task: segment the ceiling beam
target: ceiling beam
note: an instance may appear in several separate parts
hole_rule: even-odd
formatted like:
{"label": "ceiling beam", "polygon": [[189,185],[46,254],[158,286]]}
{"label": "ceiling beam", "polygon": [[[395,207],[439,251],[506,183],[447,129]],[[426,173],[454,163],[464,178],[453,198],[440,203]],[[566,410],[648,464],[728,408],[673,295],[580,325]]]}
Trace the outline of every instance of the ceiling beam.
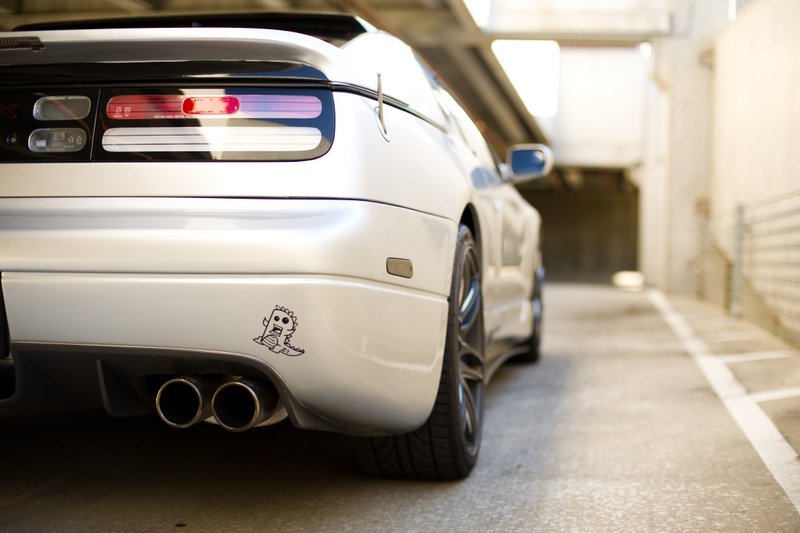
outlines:
{"label": "ceiling beam", "polygon": [[407,37],[422,46],[442,46],[446,44],[457,44],[463,46],[475,46],[490,45],[493,40],[553,40],[561,42],[585,43],[594,44],[609,43],[613,45],[633,45],[637,43],[650,41],[669,36],[669,33],[659,32],[635,33],[610,32],[606,33],[552,31],[518,32],[465,31],[456,29],[426,30],[415,30],[407,32]]}
{"label": "ceiling beam", "polygon": [[399,28],[397,27],[384,16],[383,13],[376,9],[365,0],[335,0],[334,4],[338,4],[344,11],[349,11],[361,17],[371,24],[389,33],[399,36],[403,35]]}
{"label": "ceiling beam", "polygon": [[510,80],[489,46],[484,46],[479,49],[482,56],[488,67],[492,72],[499,85],[503,88],[509,100],[518,111],[523,123],[528,130],[528,134],[521,142],[529,142],[534,141],[543,143],[547,143],[548,139],[543,131],[539,126],[533,115],[529,112],[516,89]]}
{"label": "ceiling beam", "polygon": [[403,34],[407,37],[412,36],[417,33],[424,35],[434,34],[439,31],[445,31],[449,28],[452,28],[455,23],[452,15],[449,11],[440,9],[427,9],[423,11],[417,8],[394,9],[381,9],[381,16],[395,26],[403,29]]}
{"label": "ceiling beam", "polygon": [[[483,36],[477,43],[470,45],[465,44],[457,38],[446,43],[447,46],[474,46],[479,52],[490,72],[504,92],[519,116],[527,131],[522,138],[514,136],[509,138],[509,143],[535,141],[546,143],[547,138],[532,115],[528,112],[518,93],[492,51],[491,46],[492,39],[487,39],[470,14],[463,0],[447,0],[448,6],[461,27],[461,31],[452,32],[464,35],[479,35]],[[444,42],[439,46],[446,46]]]}
{"label": "ceiling beam", "polygon": [[504,135],[512,144],[526,141],[528,137],[513,110],[509,108],[505,96],[486,74],[486,70],[471,51],[461,47],[451,46],[445,48],[448,55],[457,66],[460,72],[465,75],[472,87],[503,130]]}
{"label": "ceiling beam", "polygon": [[0,0],[0,14],[18,13],[22,11],[22,0]]}
{"label": "ceiling beam", "polygon": [[150,12],[157,8],[157,2],[154,0],[107,0],[110,4],[127,13],[132,14],[142,14]]}

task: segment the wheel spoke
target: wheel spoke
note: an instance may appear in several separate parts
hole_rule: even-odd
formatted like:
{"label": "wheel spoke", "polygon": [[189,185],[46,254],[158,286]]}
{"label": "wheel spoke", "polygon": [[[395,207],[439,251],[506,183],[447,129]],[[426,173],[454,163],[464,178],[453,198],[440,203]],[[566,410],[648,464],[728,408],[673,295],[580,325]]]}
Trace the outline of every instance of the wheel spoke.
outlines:
{"label": "wheel spoke", "polygon": [[483,373],[479,369],[467,367],[462,372],[462,381],[468,384],[472,383],[477,384],[483,384]]}
{"label": "wheel spoke", "polygon": [[467,382],[462,380],[460,384],[461,408],[461,421],[462,429],[469,442],[474,442],[476,423],[476,405],[472,390]]}
{"label": "wheel spoke", "polygon": [[468,281],[465,281],[465,294],[462,294],[462,301],[459,312],[460,328],[463,331],[469,331],[473,326],[477,318],[481,306],[480,295],[480,279],[477,275],[473,275]]}
{"label": "wheel spoke", "polygon": [[463,359],[466,357],[471,357],[477,360],[482,360],[482,353],[468,341],[466,339],[460,338],[459,341],[460,345],[459,352],[460,357]]}
{"label": "wheel spoke", "polygon": [[459,310],[460,330],[467,331],[472,328],[478,316],[479,311],[481,307],[480,271],[474,249],[469,247],[465,254],[460,275],[459,306]]}
{"label": "wheel spoke", "polygon": [[476,445],[479,435],[480,414],[478,405],[480,404],[484,379],[482,354],[465,340],[460,339],[460,349],[458,370],[459,404],[462,431],[466,440],[471,446]]}

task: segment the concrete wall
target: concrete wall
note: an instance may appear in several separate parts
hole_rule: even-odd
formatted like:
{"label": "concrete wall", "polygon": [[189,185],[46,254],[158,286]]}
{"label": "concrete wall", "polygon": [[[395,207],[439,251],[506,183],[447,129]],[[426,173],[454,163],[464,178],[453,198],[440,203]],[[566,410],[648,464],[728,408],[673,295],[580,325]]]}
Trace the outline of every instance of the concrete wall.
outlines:
{"label": "concrete wall", "polygon": [[668,232],[669,164],[669,142],[670,100],[667,93],[655,79],[650,79],[646,86],[645,97],[646,107],[643,147],[643,165],[636,169],[633,175],[639,186],[640,217],[639,230],[639,268],[644,275],[648,285],[664,289],[667,285]]}
{"label": "concrete wall", "polygon": [[[733,24],[720,33],[715,42],[714,76],[713,167],[711,189],[711,211],[709,242],[719,250],[719,255],[732,263],[731,310],[756,323],[795,346],[800,346],[800,60],[800,0],[755,0],[743,8]],[[732,215],[739,204],[743,207],[738,233]]]}
{"label": "concrete wall", "polygon": [[[712,75],[709,60],[714,37],[728,22],[728,0],[675,0],[673,4],[676,20],[673,35],[655,42],[653,82],[648,92],[648,135],[652,137],[645,144],[650,152],[644,157],[645,165],[637,173],[643,192],[641,199],[642,228],[640,261],[649,284],[667,291],[690,293],[694,291],[696,263],[700,245],[699,232],[707,205],[711,170],[711,141]],[[662,139],[668,143],[668,150],[662,153]]]}
{"label": "concrete wall", "polygon": [[800,0],[757,0],[749,4],[739,13],[735,22],[720,33],[715,43],[713,96],[714,110],[711,200],[712,213],[720,217],[733,212],[737,203],[747,204],[800,189]]}
{"label": "concrete wall", "polygon": [[587,167],[630,168],[638,165],[642,158],[642,147],[644,99],[647,63],[635,46],[615,47],[578,47],[562,46],[560,54],[558,113],[551,117],[537,117],[537,121],[551,142],[559,166]]}

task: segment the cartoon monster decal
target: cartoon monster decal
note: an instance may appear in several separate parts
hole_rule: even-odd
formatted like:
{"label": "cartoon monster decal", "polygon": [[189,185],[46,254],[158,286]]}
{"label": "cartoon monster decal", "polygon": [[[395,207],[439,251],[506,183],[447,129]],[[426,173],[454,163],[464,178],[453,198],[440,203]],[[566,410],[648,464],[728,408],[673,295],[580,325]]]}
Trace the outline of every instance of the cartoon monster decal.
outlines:
{"label": "cartoon monster decal", "polygon": [[282,306],[276,306],[269,317],[263,319],[264,330],[262,335],[253,339],[257,343],[267,347],[273,352],[290,356],[298,356],[304,353],[304,350],[292,346],[289,342],[297,327],[297,319],[292,311]]}

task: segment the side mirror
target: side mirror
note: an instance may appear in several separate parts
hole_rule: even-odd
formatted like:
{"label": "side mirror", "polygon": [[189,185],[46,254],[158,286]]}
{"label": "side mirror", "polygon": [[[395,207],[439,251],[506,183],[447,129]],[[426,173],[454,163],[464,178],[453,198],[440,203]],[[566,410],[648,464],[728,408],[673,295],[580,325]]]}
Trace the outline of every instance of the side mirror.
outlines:
{"label": "side mirror", "polygon": [[506,172],[506,177],[512,181],[518,183],[528,181],[540,177],[548,175],[552,169],[554,161],[553,153],[548,146],[541,144],[523,144],[510,147],[507,154],[507,162],[505,166]]}

